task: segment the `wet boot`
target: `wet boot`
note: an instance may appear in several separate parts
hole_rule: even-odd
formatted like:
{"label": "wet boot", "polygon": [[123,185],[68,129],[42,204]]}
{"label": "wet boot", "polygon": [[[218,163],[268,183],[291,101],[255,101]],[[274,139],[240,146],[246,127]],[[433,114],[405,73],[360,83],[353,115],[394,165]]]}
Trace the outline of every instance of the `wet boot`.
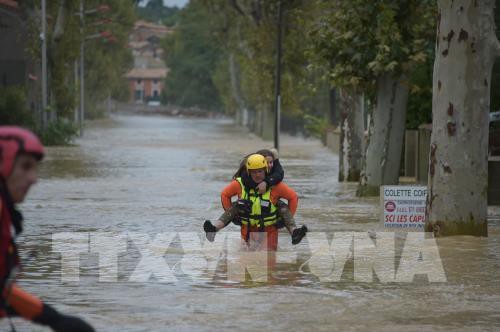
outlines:
{"label": "wet boot", "polygon": [[217,231],[216,227],[212,224],[210,220],[205,220],[204,225],[203,223],[203,228],[205,232],[207,240],[210,242],[213,242]]}
{"label": "wet boot", "polygon": [[304,225],[303,225],[299,228],[295,228],[292,233],[292,244],[295,245],[301,242],[301,241],[304,237],[306,234],[308,230],[306,226]]}

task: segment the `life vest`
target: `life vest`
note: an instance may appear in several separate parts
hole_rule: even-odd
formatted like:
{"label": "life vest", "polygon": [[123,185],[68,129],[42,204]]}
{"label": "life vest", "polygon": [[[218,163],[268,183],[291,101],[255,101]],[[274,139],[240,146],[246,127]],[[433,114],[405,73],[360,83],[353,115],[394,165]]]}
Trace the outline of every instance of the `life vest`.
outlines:
{"label": "life vest", "polygon": [[0,317],[4,316],[6,304],[4,300],[4,292],[9,283],[15,275],[16,270],[20,269],[20,261],[16,245],[14,241],[15,236],[21,232],[22,215],[15,209],[9,197],[0,187]]}
{"label": "life vest", "polygon": [[253,189],[246,188],[243,183],[241,177],[238,177],[237,180],[241,187],[241,195],[240,199],[244,199],[252,201],[251,212],[247,214],[239,215],[242,225],[249,225],[252,227],[259,227],[262,231],[266,227],[276,225],[278,220],[277,208],[271,201],[271,187],[265,193],[261,195]]}

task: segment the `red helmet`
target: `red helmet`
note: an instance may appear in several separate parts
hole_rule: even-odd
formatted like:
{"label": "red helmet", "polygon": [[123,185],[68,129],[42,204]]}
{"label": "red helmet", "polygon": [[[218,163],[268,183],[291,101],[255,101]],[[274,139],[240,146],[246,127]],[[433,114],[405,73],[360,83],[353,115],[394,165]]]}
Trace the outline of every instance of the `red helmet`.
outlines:
{"label": "red helmet", "polygon": [[44,148],[37,136],[30,131],[19,127],[11,126],[0,126],[0,159],[1,163],[0,172],[0,177],[6,178],[11,174],[15,159],[21,153],[26,153],[34,155],[40,161],[44,155]]}

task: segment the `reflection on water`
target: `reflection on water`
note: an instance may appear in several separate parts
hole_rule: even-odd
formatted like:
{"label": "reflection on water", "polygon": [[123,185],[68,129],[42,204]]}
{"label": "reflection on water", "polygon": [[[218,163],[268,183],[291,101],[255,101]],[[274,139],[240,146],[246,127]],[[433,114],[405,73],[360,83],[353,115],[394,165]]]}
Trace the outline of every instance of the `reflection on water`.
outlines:
{"label": "reflection on water", "polygon": [[[212,331],[216,329],[331,330],[447,330],[500,329],[500,236],[498,228],[500,213],[492,209],[488,238],[459,237],[439,239],[438,244],[447,279],[447,283],[430,283],[419,278],[413,283],[371,283],[353,282],[353,261],[348,261],[339,282],[322,282],[307,269],[307,241],[294,248],[289,244],[290,238],[284,231],[280,235],[280,252],[266,282],[234,282],[227,279],[227,261],[219,262],[213,276],[200,274],[195,279],[179,272],[185,249],[177,235],[165,251],[165,261],[174,272],[177,282],[162,283],[152,278],[149,283],[131,282],[129,278],[142,257],[133,242],[128,242],[129,252],[120,254],[118,282],[99,282],[98,254],[81,254],[80,282],[61,283],[61,256],[51,250],[51,234],[60,232],[105,233],[140,232],[152,238],[158,233],[198,232],[201,240],[201,224],[204,219],[216,219],[221,212],[219,192],[230,179],[243,155],[271,145],[224,120],[178,119],[157,117],[117,116],[110,119],[92,124],[76,146],[49,149],[49,154],[41,169],[41,179],[22,208],[26,218],[26,231],[20,240],[25,269],[20,281],[24,286],[61,310],[87,317],[100,331],[163,331],[167,329]],[[284,180],[299,193],[298,223],[303,222],[314,232],[368,231],[378,229],[377,199],[355,199],[355,184],[337,184],[337,158],[315,141],[283,137],[281,159],[286,171]],[[34,327],[16,319],[20,331],[37,331]],[[235,225],[223,232],[237,232]],[[0,330],[7,326],[0,322]]]}

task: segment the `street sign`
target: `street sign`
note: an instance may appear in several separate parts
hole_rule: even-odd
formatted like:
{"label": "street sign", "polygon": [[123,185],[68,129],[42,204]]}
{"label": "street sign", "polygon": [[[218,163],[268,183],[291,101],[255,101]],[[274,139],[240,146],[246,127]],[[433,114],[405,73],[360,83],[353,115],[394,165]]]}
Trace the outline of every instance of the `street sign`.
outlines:
{"label": "street sign", "polygon": [[427,192],[426,186],[380,186],[381,207],[381,221],[385,228],[411,230],[423,230],[425,222],[425,212]]}

